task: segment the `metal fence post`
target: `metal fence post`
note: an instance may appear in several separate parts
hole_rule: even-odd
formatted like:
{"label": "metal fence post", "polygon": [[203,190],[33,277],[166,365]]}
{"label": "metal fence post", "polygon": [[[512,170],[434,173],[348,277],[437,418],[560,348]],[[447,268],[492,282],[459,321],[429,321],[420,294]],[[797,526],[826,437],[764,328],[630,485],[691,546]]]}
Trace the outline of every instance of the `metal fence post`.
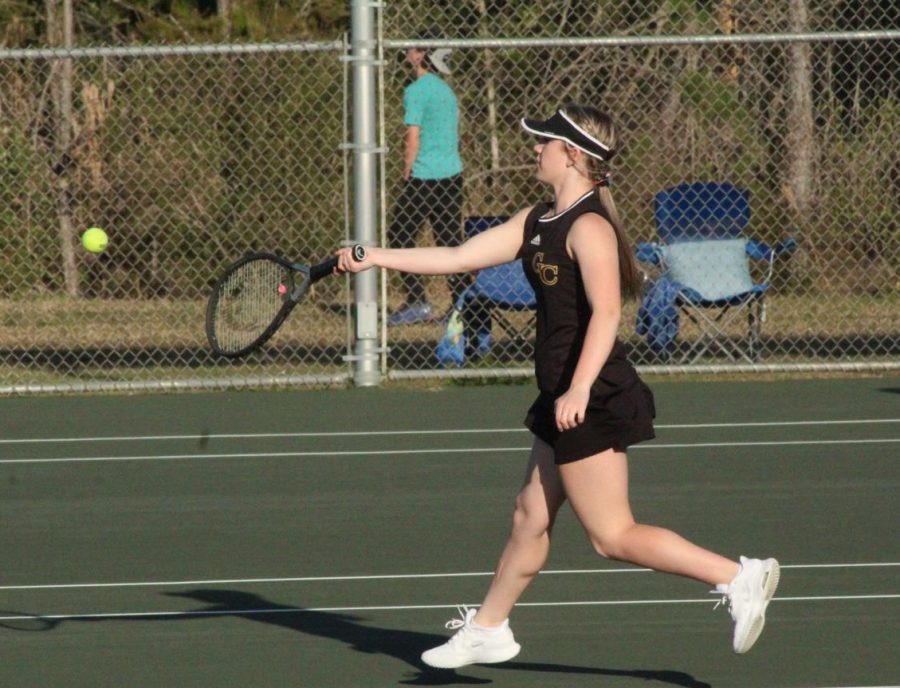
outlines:
{"label": "metal fence post", "polygon": [[[355,242],[373,246],[377,241],[376,227],[378,215],[377,196],[377,154],[375,69],[377,62],[373,5],[371,0],[351,0],[351,50],[353,182],[353,237]],[[376,386],[380,381],[378,342],[377,271],[371,270],[354,275],[356,322],[356,340],[354,356],[354,381],[357,386]]]}

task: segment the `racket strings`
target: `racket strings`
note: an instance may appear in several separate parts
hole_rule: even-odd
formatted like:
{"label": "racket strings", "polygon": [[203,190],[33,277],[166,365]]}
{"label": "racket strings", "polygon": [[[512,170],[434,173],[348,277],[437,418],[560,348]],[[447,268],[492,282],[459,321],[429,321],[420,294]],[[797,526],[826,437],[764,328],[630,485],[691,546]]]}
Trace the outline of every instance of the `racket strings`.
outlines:
{"label": "racket strings", "polygon": [[250,345],[260,337],[278,315],[291,289],[291,272],[279,263],[266,259],[248,261],[226,278],[220,286],[214,323],[217,342],[223,351],[238,351]]}

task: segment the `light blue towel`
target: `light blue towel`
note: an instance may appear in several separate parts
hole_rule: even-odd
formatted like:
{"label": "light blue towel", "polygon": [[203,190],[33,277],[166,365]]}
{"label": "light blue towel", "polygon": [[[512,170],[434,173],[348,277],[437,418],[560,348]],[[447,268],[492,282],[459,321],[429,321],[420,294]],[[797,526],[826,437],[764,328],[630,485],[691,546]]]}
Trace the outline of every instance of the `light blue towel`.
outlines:
{"label": "light blue towel", "polygon": [[638,312],[636,324],[636,332],[640,335],[645,335],[649,345],[655,353],[667,355],[673,351],[680,324],[679,313],[676,301],[681,285],[666,276],[662,276],[652,284],[644,295]]}

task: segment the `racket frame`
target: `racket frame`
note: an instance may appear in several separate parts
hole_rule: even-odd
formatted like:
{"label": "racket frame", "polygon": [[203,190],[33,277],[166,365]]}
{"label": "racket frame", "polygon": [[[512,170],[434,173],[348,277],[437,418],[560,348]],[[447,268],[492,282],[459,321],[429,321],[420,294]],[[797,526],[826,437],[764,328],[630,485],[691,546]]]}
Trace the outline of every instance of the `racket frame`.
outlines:
{"label": "racket frame", "polygon": [[[313,266],[291,262],[280,256],[267,252],[250,252],[226,268],[214,284],[208,300],[206,312],[206,335],[213,352],[222,357],[234,359],[240,358],[259,348],[268,341],[281,326],[295,306],[303,299],[311,285],[332,273],[338,262],[338,258],[334,256]],[[216,313],[220,289],[230,276],[244,265],[255,260],[267,260],[277,263],[290,272],[293,286],[278,312],[262,333],[252,342],[238,350],[230,351],[222,349],[219,345],[215,330]],[[355,261],[360,262],[365,260],[367,253],[364,246],[358,244],[353,246],[352,255]],[[300,275],[301,279],[296,279],[295,275]]]}

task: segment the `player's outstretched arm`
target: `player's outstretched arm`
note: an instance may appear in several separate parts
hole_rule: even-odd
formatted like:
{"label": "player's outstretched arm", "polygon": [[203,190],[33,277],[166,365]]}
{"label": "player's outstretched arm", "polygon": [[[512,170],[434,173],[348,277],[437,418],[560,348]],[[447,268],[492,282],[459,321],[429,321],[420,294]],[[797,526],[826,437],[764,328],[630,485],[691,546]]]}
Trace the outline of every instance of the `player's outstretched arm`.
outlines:
{"label": "player's outstretched arm", "polygon": [[373,247],[367,249],[366,260],[359,262],[354,260],[348,248],[340,249],[337,253],[339,260],[336,272],[357,272],[374,267],[378,267],[425,275],[441,275],[473,271],[515,260],[522,243],[525,220],[531,208],[527,208],[517,213],[505,223],[489,229],[474,236],[459,246],[451,247],[431,247],[400,249]]}

